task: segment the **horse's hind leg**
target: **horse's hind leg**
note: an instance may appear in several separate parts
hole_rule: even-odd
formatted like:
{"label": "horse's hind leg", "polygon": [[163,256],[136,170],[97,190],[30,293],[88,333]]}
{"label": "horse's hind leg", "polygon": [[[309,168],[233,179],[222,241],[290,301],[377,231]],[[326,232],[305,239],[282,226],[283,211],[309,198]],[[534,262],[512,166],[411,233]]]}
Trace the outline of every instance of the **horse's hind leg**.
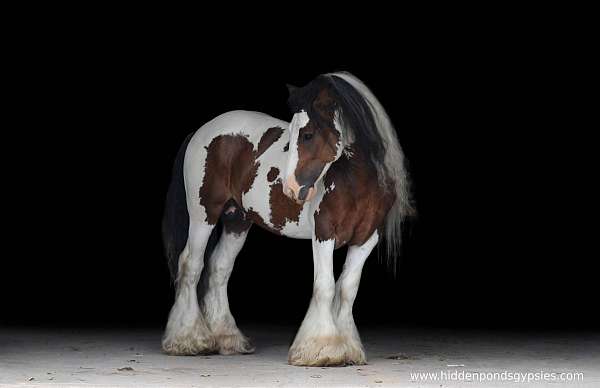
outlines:
{"label": "horse's hind leg", "polygon": [[[239,330],[229,308],[227,292],[227,285],[237,256],[245,243],[250,223],[243,221],[243,216],[239,208],[235,209],[233,214],[224,214],[223,218],[224,230],[214,251],[208,261],[205,275],[205,291],[202,301],[202,308],[209,327],[217,343],[218,350],[220,354],[251,353],[255,350],[249,340]],[[229,207],[225,206],[226,212]]]}
{"label": "horse's hind leg", "polygon": [[180,256],[177,280],[176,300],[170,312],[168,322],[162,342],[162,346],[165,352],[174,355],[193,355],[203,353],[210,353],[216,351],[216,344],[202,315],[198,304],[197,293],[197,286],[203,267],[204,252],[210,235],[214,226],[203,222],[191,220],[187,244]]}
{"label": "horse's hind leg", "polygon": [[346,349],[346,364],[362,365],[366,363],[366,356],[353,318],[352,309],[357,293],[364,263],[378,240],[378,235],[376,231],[365,243],[359,246],[349,246],[347,256],[342,273],[336,283],[336,289],[333,307],[334,317],[341,336],[344,338]]}

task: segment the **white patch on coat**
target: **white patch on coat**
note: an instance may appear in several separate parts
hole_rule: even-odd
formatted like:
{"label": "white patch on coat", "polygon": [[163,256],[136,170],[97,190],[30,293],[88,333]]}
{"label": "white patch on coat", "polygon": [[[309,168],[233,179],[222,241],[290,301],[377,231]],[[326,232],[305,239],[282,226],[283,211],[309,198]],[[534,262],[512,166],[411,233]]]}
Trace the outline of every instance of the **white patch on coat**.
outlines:
{"label": "white patch on coat", "polygon": [[306,111],[302,110],[294,115],[291,122],[289,126],[290,135],[289,142],[289,157],[285,174],[286,179],[293,175],[299,160],[298,151],[298,144],[299,130],[307,125],[309,121],[309,117]]}
{"label": "white patch on coat", "polygon": [[268,173],[272,166],[267,165],[267,163],[259,158],[259,164],[256,177],[249,190],[247,193],[242,193],[242,205],[247,210],[251,210],[257,213],[269,227],[273,227],[271,220],[270,193],[270,185],[267,178]]}

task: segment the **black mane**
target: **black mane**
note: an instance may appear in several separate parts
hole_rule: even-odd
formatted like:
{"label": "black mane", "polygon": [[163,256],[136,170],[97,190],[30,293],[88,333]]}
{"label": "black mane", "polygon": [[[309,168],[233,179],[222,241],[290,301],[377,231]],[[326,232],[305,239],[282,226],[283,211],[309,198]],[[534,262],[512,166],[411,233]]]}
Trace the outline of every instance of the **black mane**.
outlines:
{"label": "black mane", "polygon": [[336,105],[330,108],[338,110],[340,123],[346,133],[341,136],[352,139],[352,146],[358,149],[369,160],[376,166],[384,166],[385,147],[384,142],[379,132],[369,103],[350,83],[335,75],[321,75],[304,87],[295,90],[287,101],[293,113],[304,109],[311,119],[319,121],[319,115],[314,112],[313,102],[317,97],[318,93],[324,88],[330,88],[336,101]]}
{"label": "black mane", "polygon": [[350,135],[353,139],[353,144],[376,165],[383,165],[385,153],[385,149],[383,140],[379,132],[370,106],[368,102],[353,86],[343,79],[334,75],[326,76],[336,96],[342,127],[347,131],[351,131]]}

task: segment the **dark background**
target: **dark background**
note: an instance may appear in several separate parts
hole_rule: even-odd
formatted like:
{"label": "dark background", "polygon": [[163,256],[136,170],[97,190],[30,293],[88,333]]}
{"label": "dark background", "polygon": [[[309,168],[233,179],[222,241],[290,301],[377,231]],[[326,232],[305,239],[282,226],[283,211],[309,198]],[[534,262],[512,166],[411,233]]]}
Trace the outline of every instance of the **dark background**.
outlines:
{"label": "dark background", "polygon": [[[15,119],[6,131],[12,135],[4,144],[6,153],[14,151],[6,178],[12,200],[5,203],[5,214],[16,212],[8,221],[4,271],[0,272],[1,323],[16,325],[110,325],[163,326],[175,295],[162,251],[160,228],[164,199],[175,153],[186,135],[217,115],[233,109],[257,110],[289,121],[286,83],[304,85],[319,74],[346,69],[369,85],[391,116],[408,160],[419,217],[407,223],[403,249],[395,279],[373,254],[365,267],[354,313],[359,325],[375,324],[528,329],[596,327],[597,284],[594,260],[575,241],[582,233],[572,218],[576,211],[561,191],[575,180],[563,162],[568,157],[560,148],[570,112],[555,68],[549,66],[539,46],[518,39],[508,42],[492,36],[432,34],[417,30],[376,45],[372,40],[354,41],[347,47],[292,40],[276,51],[272,40],[222,42],[209,35],[190,44],[135,34],[108,38],[104,36],[77,37],[71,33],[56,38],[40,36],[22,50],[23,54],[10,78],[15,90],[8,109]],[[312,290],[312,263],[310,243],[271,235],[255,225],[237,261],[229,286],[230,308],[238,321],[301,324]],[[345,248],[336,252],[336,269],[343,264]]]}

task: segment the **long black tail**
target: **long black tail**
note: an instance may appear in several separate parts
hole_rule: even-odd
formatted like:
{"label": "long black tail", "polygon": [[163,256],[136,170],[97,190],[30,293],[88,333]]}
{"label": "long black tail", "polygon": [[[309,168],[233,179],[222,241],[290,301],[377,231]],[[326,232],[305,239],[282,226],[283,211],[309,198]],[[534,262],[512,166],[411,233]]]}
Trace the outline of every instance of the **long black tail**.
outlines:
{"label": "long black tail", "polygon": [[186,137],[177,154],[172,171],[172,177],[167,194],[162,225],[162,234],[165,253],[168,261],[168,265],[172,280],[175,280],[178,272],[178,259],[181,252],[184,248],[188,238],[189,218],[186,201],[186,195],[183,172],[183,167],[186,149],[194,133],[192,133]]}
{"label": "long black tail", "polygon": [[[172,177],[167,194],[162,225],[162,234],[165,253],[168,263],[169,270],[173,281],[177,280],[179,255],[183,250],[188,239],[189,223],[189,214],[187,208],[186,195],[183,171],[183,167],[186,150],[194,133],[190,133],[186,138],[180,148],[175,159],[172,173]],[[205,250],[204,258],[210,257],[218,242],[223,229],[220,220],[212,231]]]}

